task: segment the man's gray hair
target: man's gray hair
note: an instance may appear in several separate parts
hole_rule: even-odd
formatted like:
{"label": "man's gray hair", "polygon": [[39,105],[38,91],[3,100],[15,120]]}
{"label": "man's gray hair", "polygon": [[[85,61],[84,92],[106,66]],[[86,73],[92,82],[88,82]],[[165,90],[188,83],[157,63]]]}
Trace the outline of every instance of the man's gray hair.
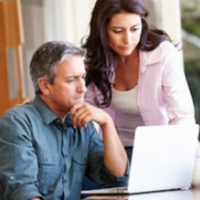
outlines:
{"label": "man's gray hair", "polygon": [[35,94],[40,94],[42,93],[39,88],[38,83],[38,78],[43,77],[45,77],[52,85],[57,72],[57,70],[56,65],[61,63],[67,60],[72,56],[79,56],[84,57],[85,53],[83,49],[76,46],[68,42],[56,41],[50,41],[52,42],[47,42],[42,45],[37,49],[33,55],[30,65],[30,73],[35,89]]}

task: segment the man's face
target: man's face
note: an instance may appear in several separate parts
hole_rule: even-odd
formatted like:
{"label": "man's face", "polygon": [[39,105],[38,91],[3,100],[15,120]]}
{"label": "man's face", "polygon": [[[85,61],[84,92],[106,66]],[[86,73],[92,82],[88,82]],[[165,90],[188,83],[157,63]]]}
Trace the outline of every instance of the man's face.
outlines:
{"label": "man's face", "polygon": [[58,115],[63,116],[70,110],[72,106],[78,103],[80,103],[84,101],[84,97],[86,90],[85,81],[85,77],[86,73],[84,64],[83,59],[83,57],[77,56],[72,56],[71,58],[64,62],[60,64],[57,64],[57,73],[55,77],[54,82],[53,84],[48,84],[49,91],[48,100],[48,106]]}

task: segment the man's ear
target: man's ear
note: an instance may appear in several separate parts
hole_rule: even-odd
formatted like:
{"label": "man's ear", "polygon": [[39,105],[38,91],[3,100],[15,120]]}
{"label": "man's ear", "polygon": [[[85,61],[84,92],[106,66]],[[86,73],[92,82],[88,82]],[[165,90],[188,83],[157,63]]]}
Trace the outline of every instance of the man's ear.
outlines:
{"label": "man's ear", "polygon": [[37,82],[39,87],[43,94],[48,95],[50,94],[50,83],[45,79],[47,78],[42,77],[38,78],[38,81]]}

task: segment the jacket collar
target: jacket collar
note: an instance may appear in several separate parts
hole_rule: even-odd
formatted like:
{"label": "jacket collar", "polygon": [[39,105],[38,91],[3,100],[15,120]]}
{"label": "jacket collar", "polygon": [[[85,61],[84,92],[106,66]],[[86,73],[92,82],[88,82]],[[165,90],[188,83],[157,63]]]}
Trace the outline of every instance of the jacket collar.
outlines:
{"label": "jacket collar", "polygon": [[151,51],[143,51],[141,50],[139,54],[140,58],[140,67],[141,73],[144,73],[147,67],[157,63],[161,62],[162,58],[162,53],[160,48],[157,48]]}
{"label": "jacket collar", "polygon": [[[160,62],[162,61],[162,53],[161,48],[158,47],[153,50],[149,51],[145,51],[141,50],[139,52],[140,68],[140,72],[143,73],[146,71],[147,67]],[[114,67],[113,65],[111,73],[109,79],[110,77],[110,82],[113,83],[114,83],[115,76]]]}

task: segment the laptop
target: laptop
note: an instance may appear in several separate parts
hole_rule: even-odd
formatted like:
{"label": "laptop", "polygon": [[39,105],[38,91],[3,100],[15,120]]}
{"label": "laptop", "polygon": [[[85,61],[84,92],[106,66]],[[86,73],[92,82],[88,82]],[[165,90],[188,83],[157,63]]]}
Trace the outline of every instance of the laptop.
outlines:
{"label": "laptop", "polygon": [[124,199],[129,200],[195,200],[195,199],[191,190],[175,190],[177,191],[173,191],[155,192],[147,193],[131,195],[132,196],[127,196],[121,195],[123,196],[117,195],[96,195],[96,196],[94,195],[84,198],[84,200],[126,200]]}
{"label": "laptop", "polygon": [[91,190],[85,190],[81,191],[81,194],[130,194],[159,191],[183,189],[187,189],[191,186],[195,156],[198,142],[199,125],[195,124],[191,124],[189,125],[180,125],[158,126],[140,126],[136,128],[134,141],[133,144],[132,160],[131,160],[129,180],[128,183],[128,187],[112,188],[99,189]]}

